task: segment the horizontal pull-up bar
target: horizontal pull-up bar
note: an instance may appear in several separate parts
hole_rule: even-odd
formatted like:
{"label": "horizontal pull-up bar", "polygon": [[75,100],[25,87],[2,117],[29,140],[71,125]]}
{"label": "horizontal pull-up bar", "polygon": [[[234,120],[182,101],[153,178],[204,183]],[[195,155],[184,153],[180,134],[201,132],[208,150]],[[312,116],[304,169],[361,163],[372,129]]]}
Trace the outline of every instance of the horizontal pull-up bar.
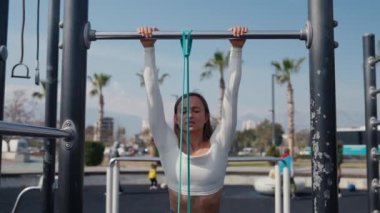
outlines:
{"label": "horizontal pull-up bar", "polygon": [[67,120],[63,125],[62,129],[52,128],[50,127],[36,126],[24,124],[14,123],[2,121],[0,121],[0,135],[7,135],[28,136],[38,137],[55,138],[63,138],[68,141],[74,139],[76,130],[75,129],[74,125],[71,121]]}
{"label": "horizontal pull-up bar", "polygon": [[[297,39],[304,40],[306,36],[300,31],[249,31],[242,36],[242,38],[249,39]],[[94,31],[90,38],[91,40],[120,39],[132,40],[135,39],[141,39],[142,37],[141,35],[135,32],[100,32]],[[195,31],[191,32],[191,39],[231,39],[235,38],[231,32],[213,31]],[[154,32],[151,38],[154,39],[167,39],[165,40],[174,39],[182,39],[182,32],[176,31],[172,31],[166,32],[160,31],[158,32]]]}
{"label": "horizontal pull-up bar", "polygon": [[[241,38],[250,39],[297,39],[306,41],[307,48],[308,46],[309,48],[312,35],[311,25],[307,23],[304,29],[299,30],[295,30],[261,31],[250,31],[244,34]],[[87,23],[85,27],[84,34],[86,45],[89,49],[91,41],[100,40],[117,40],[115,39],[134,40],[141,39],[142,37],[139,33],[135,32],[100,32],[91,29],[90,24],[91,23]],[[235,38],[230,31],[192,31],[191,36],[192,39],[231,39]],[[153,33],[151,39],[162,39],[166,40],[175,39],[182,39],[182,32],[178,31],[158,31]]]}

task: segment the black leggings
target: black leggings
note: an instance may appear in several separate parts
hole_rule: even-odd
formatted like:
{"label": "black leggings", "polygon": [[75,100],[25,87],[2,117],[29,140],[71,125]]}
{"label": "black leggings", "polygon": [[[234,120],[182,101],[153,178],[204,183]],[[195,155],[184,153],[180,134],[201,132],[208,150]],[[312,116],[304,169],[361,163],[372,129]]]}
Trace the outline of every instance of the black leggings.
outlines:
{"label": "black leggings", "polygon": [[151,178],[150,180],[151,182],[151,186],[157,186],[157,179],[156,178]]}

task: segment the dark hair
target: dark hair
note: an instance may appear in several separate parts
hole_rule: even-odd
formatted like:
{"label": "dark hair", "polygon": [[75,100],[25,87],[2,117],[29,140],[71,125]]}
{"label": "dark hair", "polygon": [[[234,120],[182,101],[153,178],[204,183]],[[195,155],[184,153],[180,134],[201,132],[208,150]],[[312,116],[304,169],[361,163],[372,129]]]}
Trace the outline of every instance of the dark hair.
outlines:
{"label": "dark hair", "polygon": [[[209,140],[211,136],[213,131],[211,126],[210,119],[210,113],[208,105],[206,101],[202,95],[198,93],[192,92],[188,94],[189,98],[190,97],[194,96],[199,98],[201,101],[205,109],[205,112],[208,119],[203,128],[203,140]],[[175,134],[177,135],[178,141],[180,138],[180,126],[174,122],[174,128]],[[174,107],[174,115],[176,115],[178,111],[177,108],[182,99],[182,96],[176,100]],[[187,94],[185,94],[184,96],[183,94],[183,99],[187,99]]]}

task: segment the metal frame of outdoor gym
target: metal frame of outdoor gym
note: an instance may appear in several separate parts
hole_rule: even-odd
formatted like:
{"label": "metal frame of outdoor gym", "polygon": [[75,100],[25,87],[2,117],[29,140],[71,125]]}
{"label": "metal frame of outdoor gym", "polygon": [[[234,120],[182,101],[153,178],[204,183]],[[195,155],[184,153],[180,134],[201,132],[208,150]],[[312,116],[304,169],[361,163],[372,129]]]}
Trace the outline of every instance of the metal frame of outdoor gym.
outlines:
{"label": "metal frame of outdoor gym", "polygon": [[[336,147],[336,110],[335,87],[335,68],[334,49],[336,45],[334,38],[334,28],[337,24],[333,18],[333,0],[308,0],[308,23],[305,30],[280,32],[276,31],[254,31],[247,34],[246,39],[298,39],[305,40],[309,49],[311,137],[313,150],[312,159],[312,206],[313,212],[338,213],[337,186]],[[70,120],[75,127],[76,136],[68,142],[60,143],[59,157],[58,206],[59,211],[63,213],[76,212],[83,212],[83,174],[85,110],[87,63],[87,50],[90,46],[91,41],[102,39],[140,39],[136,33],[115,33],[97,32],[91,29],[88,20],[88,0],[64,0],[64,15],[61,88],[62,89],[60,122]],[[6,40],[9,0],[0,0],[0,46],[6,47]],[[0,53],[0,103],[3,107],[4,94],[6,54]],[[223,39],[232,38],[229,33],[208,32],[204,34],[193,32],[193,39]],[[181,34],[160,32],[154,34],[153,38],[164,39],[179,39]],[[49,12],[59,14],[59,5]],[[50,37],[58,38],[56,34],[49,30]],[[56,4],[59,0],[51,0],[51,4]],[[58,25],[56,19],[48,21]],[[0,107],[0,118],[2,118],[2,108]],[[48,53],[55,57],[57,53]],[[47,78],[53,84],[55,80]],[[50,99],[46,103],[55,101]],[[55,42],[50,45],[57,45]]]}
{"label": "metal frame of outdoor gym", "polygon": [[[275,173],[275,183],[274,198],[275,213],[290,213],[290,173],[289,166],[284,159],[280,158],[272,157],[229,157],[227,162],[270,162],[275,163],[274,169]],[[108,165],[106,177],[106,213],[119,213],[119,177],[120,173],[118,165],[117,167],[118,162],[124,161],[139,162],[158,162],[161,160],[157,157],[117,157],[111,159]],[[283,170],[283,175],[280,175],[280,169],[279,164],[280,160],[285,166]]]}
{"label": "metal frame of outdoor gym", "polygon": [[367,188],[369,212],[379,212],[380,207],[379,198],[380,181],[379,180],[379,159],[380,155],[378,151],[378,140],[377,138],[379,122],[377,114],[377,96],[380,92],[380,91],[376,86],[376,63],[380,63],[380,57],[376,57],[375,50],[375,38],[374,34],[368,33],[363,36],[363,63],[364,85],[365,109],[365,121],[367,144]]}
{"label": "metal frame of outdoor gym", "polygon": [[[65,112],[62,112],[61,121],[63,124],[62,129],[55,129],[57,121],[57,94],[58,56],[59,30],[60,0],[50,0],[48,7],[48,23],[46,76],[45,111],[45,125],[49,128],[28,126],[1,122],[0,129],[2,135],[13,135],[34,136],[45,137],[44,146],[45,153],[43,160],[43,171],[41,192],[42,202],[42,213],[54,212],[54,193],[53,188],[55,173],[55,162],[56,138],[65,138],[65,140],[60,144],[68,149],[75,147],[82,135],[76,136],[75,125],[84,126],[84,122],[77,121],[76,117],[67,113],[68,109],[65,106]],[[0,120],[3,120],[6,71],[7,47],[8,17],[9,7],[9,0],[0,0]],[[83,116],[84,110],[75,116]],[[79,133],[83,134],[83,129],[80,129]],[[75,103],[65,102],[68,104],[72,104],[76,106]],[[0,178],[1,176],[1,162],[0,164]],[[75,154],[80,158],[79,152]],[[84,105],[84,101],[78,104]],[[80,192],[74,192],[71,194],[76,194]],[[67,118],[73,118],[72,121]],[[3,137],[0,135],[0,141]],[[75,157],[71,160],[77,160]],[[2,145],[0,142],[0,149]],[[0,157],[1,160],[1,152]]]}

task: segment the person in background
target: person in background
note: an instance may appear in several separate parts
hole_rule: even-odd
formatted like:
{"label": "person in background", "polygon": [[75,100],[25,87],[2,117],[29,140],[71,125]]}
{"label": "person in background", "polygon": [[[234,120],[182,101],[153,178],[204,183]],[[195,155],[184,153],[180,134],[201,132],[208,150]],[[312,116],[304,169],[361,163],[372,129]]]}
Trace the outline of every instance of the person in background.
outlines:
{"label": "person in background", "polygon": [[[289,167],[290,181],[290,191],[292,199],[294,196],[295,198],[296,190],[296,185],[294,179],[294,175],[293,160],[292,156],[290,154],[290,150],[287,148],[286,148],[281,156],[281,157],[286,163],[286,165],[281,161],[280,162],[280,174],[283,175],[283,171],[285,167],[287,165],[288,169]],[[281,179],[282,181],[282,178]]]}
{"label": "person in background", "polygon": [[152,163],[149,170],[148,177],[150,181],[150,190],[152,190],[153,188],[153,190],[157,189],[157,165],[154,163]]}

